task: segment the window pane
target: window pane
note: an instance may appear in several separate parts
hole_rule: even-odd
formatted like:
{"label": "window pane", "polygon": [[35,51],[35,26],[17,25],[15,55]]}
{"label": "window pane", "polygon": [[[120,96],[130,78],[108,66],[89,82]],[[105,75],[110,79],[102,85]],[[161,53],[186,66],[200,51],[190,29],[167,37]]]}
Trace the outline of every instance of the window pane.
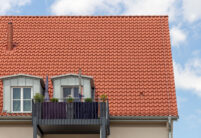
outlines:
{"label": "window pane", "polygon": [[79,98],[79,88],[74,88],[74,96],[75,98]]}
{"label": "window pane", "polygon": [[31,99],[31,88],[23,88],[23,99]]}
{"label": "window pane", "polygon": [[71,95],[71,88],[63,88],[63,97],[69,97],[67,96]]}
{"label": "window pane", "polygon": [[23,103],[23,111],[31,111],[31,100],[24,100]]}
{"label": "window pane", "polygon": [[20,111],[20,109],[21,105],[20,100],[13,100],[13,111]]}
{"label": "window pane", "polygon": [[21,88],[13,88],[13,99],[20,99],[21,95],[20,90],[21,92]]}
{"label": "window pane", "polygon": [[79,88],[75,88],[77,87],[73,88],[74,90],[74,97],[76,102],[79,102],[81,97],[80,96],[82,95],[79,95]]}

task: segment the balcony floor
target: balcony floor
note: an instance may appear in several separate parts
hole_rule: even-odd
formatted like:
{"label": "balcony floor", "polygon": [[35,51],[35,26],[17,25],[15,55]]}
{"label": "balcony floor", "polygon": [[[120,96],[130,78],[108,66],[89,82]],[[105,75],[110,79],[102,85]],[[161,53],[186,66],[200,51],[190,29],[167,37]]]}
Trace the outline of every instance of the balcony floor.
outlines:
{"label": "balcony floor", "polygon": [[100,125],[101,123],[101,119],[39,119],[38,122],[39,125]]}
{"label": "balcony floor", "polygon": [[39,119],[38,126],[37,126],[41,133],[46,134],[99,134],[100,132],[100,119]]}
{"label": "balcony floor", "polygon": [[38,128],[43,134],[99,134],[100,132],[100,125],[39,125]]}

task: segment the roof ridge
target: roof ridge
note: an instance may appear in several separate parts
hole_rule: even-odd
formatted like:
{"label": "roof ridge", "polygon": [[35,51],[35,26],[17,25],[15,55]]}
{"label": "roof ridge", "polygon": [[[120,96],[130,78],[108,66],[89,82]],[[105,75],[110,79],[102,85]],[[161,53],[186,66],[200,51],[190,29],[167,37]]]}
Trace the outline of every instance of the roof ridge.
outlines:
{"label": "roof ridge", "polygon": [[65,18],[140,18],[138,17],[145,18],[155,18],[164,17],[168,17],[168,15],[106,15],[104,16],[102,15],[98,16],[100,15],[92,16],[89,15],[85,16],[80,15],[76,16],[75,15],[69,16],[71,15],[63,16],[54,16],[56,15],[50,16],[52,15],[48,16],[42,16],[44,15],[39,16],[29,15],[22,16],[24,15],[19,15],[15,16],[15,15],[13,16],[0,16],[1,19],[1,17],[12,18],[10,17],[19,18],[29,18],[27,17],[33,18],[37,17],[38,18],[62,18],[60,17]]}

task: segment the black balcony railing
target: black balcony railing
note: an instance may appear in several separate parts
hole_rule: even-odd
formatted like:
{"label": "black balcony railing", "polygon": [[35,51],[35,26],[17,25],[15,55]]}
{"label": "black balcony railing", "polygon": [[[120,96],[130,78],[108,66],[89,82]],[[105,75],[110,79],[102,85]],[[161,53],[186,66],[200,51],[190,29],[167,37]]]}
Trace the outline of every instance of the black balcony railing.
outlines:
{"label": "black balcony railing", "polygon": [[[59,102],[36,102],[32,99],[32,115],[33,125],[34,123],[36,127],[38,127],[42,134],[49,133],[50,133],[50,129],[48,132],[48,125],[52,129],[53,126],[57,127],[59,126],[67,128],[70,130],[71,125],[72,126],[87,126],[92,125],[96,127],[91,127],[92,129],[88,131],[94,133],[96,132],[99,133],[101,127],[105,128],[106,133],[109,134],[109,103],[108,101],[104,102],[97,100],[93,102],[70,102],[72,103],[64,102],[67,100],[60,99]],[[71,129],[74,131],[75,130],[79,131],[79,129]],[[66,131],[68,130],[65,131],[71,133],[72,131]],[[62,133],[66,133],[63,130]],[[85,132],[81,131],[83,132],[81,133],[87,133]],[[53,132],[56,133],[58,132]]]}
{"label": "black balcony railing", "polygon": [[106,102],[73,102],[69,103],[65,102],[61,101],[63,102],[34,102],[34,100],[32,100],[32,116],[34,116],[38,118],[39,119],[97,119],[101,117],[109,117],[109,110],[108,101]]}

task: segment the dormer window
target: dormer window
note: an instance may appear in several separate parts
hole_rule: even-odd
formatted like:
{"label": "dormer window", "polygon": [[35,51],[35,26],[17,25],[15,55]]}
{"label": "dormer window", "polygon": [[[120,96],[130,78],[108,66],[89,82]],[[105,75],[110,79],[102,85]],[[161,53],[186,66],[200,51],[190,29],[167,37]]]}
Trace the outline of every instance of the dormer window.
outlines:
{"label": "dormer window", "polygon": [[12,112],[30,112],[32,111],[31,106],[32,93],[32,89],[31,87],[27,88],[29,87],[13,87],[12,90],[12,98],[11,102],[12,108]]}
{"label": "dormer window", "polygon": [[[53,92],[53,97],[56,98],[61,99],[65,99],[70,96],[74,98],[77,101],[81,100],[81,98],[85,99],[86,98],[93,98],[93,94],[94,86],[93,78],[89,76],[74,74],[64,74],[66,75],[62,75],[51,77],[53,84],[54,91]],[[81,88],[81,90],[78,89]]]}
{"label": "dormer window", "polygon": [[43,93],[44,85],[43,78],[37,76],[22,74],[15,74],[17,75],[13,75],[1,77],[0,78],[3,82],[3,112],[12,113],[30,113],[32,110],[32,104],[31,100],[37,92],[38,93]]}

